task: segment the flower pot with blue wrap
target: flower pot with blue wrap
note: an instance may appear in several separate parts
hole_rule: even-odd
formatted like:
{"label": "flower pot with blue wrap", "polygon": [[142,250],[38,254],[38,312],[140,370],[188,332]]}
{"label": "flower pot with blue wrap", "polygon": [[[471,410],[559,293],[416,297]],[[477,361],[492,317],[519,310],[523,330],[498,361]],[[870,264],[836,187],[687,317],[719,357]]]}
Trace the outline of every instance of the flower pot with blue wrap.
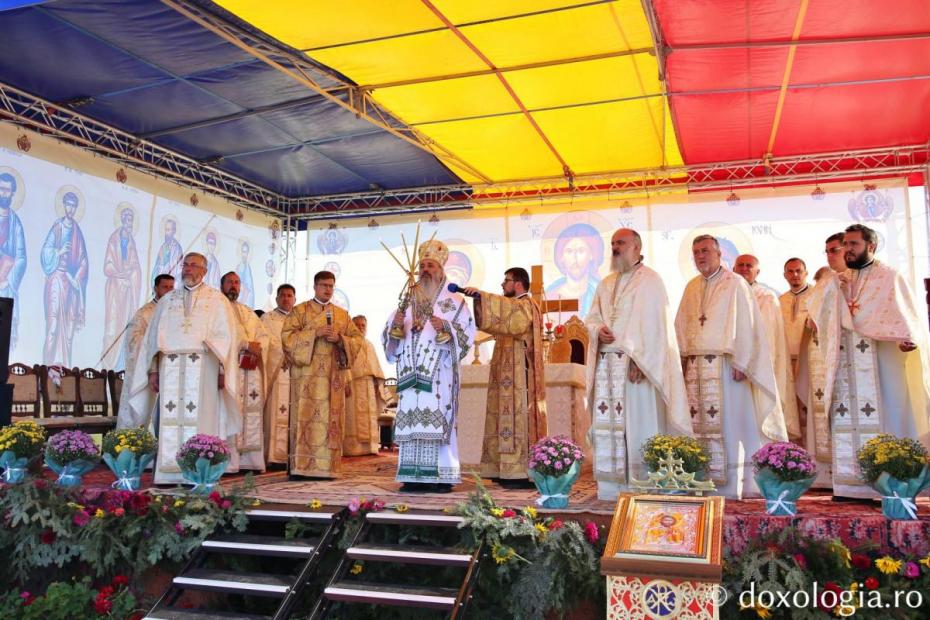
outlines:
{"label": "flower pot with blue wrap", "polygon": [[898,438],[888,434],[883,434],[875,437],[864,444],[857,453],[858,460],[863,479],[868,483],[881,495],[883,513],[887,519],[902,520],[917,520],[917,508],[915,500],[918,494],[930,486],[930,469],[928,469],[928,452],[920,442],[909,438]]}
{"label": "flower pot with blue wrap", "polygon": [[225,441],[216,436],[197,434],[186,441],[176,456],[183,477],[186,482],[193,484],[192,493],[201,494],[208,494],[214,490],[227,467],[230,456],[230,451]]}
{"label": "flower pot with blue wrap", "polygon": [[143,427],[112,430],[104,436],[102,444],[104,461],[117,478],[112,485],[115,489],[131,491],[138,491],[141,485],[141,477],[145,468],[153,461],[157,444],[155,437]]}
{"label": "flower pot with blue wrap", "polygon": [[772,516],[793,516],[797,514],[797,504],[799,497],[810,488],[816,477],[816,465],[814,460],[806,450],[796,444],[788,442],[771,442],[758,450],[752,457],[755,474],[754,479],[766,503],[766,513]]}
{"label": "flower pot with blue wrap", "polygon": [[80,486],[84,475],[95,467],[99,460],[99,450],[90,435],[78,430],[66,430],[55,434],[48,441],[45,452],[45,464],[58,475],[57,484],[61,486],[70,487]]}
{"label": "flower pot with blue wrap", "polygon": [[0,466],[3,470],[2,481],[8,484],[17,484],[26,479],[30,463],[34,462],[41,452],[46,439],[46,433],[44,429],[33,421],[21,421],[0,429]]}
{"label": "flower pot with blue wrap", "polygon": [[571,487],[580,475],[584,455],[580,447],[566,437],[545,437],[531,447],[529,465],[530,475],[540,494],[537,504],[545,508],[564,508],[568,506]]}

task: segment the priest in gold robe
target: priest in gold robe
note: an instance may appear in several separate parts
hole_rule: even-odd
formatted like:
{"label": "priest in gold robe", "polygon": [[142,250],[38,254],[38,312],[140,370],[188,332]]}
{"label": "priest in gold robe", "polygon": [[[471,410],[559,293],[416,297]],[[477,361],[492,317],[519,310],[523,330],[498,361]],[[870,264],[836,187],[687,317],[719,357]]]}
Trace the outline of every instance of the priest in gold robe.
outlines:
{"label": "priest in gold robe", "polygon": [[261,319],[269,336],[269,341],[265,363],[265,374],[267,378],[265,401],[264,432],[265,460],[267,464],[288,464],[288,428],[290,413],[290,370],[282,345],[281,335],[285,321],[296,303],[296,290],[291,284],[280,284],[276,294],[276,308],[264,314]]}
{"label": "priest in gold robe", "polygon": [[502,296],[467,287],[463,293],[474,298],[474,315],[476,328],[496,337],[490,368],[480,476],[499,480],[505,486],[529,485],[528,462],[532,445],[547,434],[547,421],[542,336],[542,318],[538,305],[529,295],[529,276],[525,269],[517,267],[506,270],[502,284]]}
{"label": "priest in gold robe", "polygon": [[242,432],[237,436],[234,448],[238,455],[239,469],[265,471],[264,442],[264,407],[266,378],[264,359],[268,349],[269,335],[263,323],[251,308],[238,302],[241,286],[240,278],[234,270],[223,275],[221,279],[221,291],[231,303],[237,320],[238,334],[238,368],[235,374],[238,382],[237,391],[242,421]]}
{"label": "priest in gold robe", "polygon": [[[124,378],[122,386],[117,417],[117,428],[130,428],[139,426],[141,422],[133,415],[129,396],[131,387],[130,383],[135,368],[135,364],[148,326],[157,306],[158,301],[166,294],[173,290],[175,282],[174,277],[167,274],[161,274],[155,277],[152,299],[140,308],[136,312],[126,327],[123,339],[123,357],[125,361]],[[157,395],[148,389],[148,401],[139,405],[143,410],[151,412]]]}
{"label": "priest in gold robe", "polygon": [[753,296],[760,310],[770,351],[781,405],[790,440],[801,441],[800,421],[798,412],[793,370],[789,353],[786,332],[777,292],[759,281],[760,266],[757,258],[752,255],[744,254],[739,256],[734,263],[734,272],[743,277],[750,286]]}
{"label": "priest in gold robe", "polygon": [[182,476],[175,455],[185,441],[197,433],[219,436],[232,446],[242,426],[237,399],[235,373],[237,365],[238,339],[237,322],[231,305],[220,291],[203,283],[207,270],[206,257],[197,253],[189,253],[183,257],[181,268],[183,286],[165,295],[157,305],[139,351],[130,383],[130,404],[133,420],[146,427],[151,421],[149,389],[158,393],[158,417],[156,426],[158,441],[154,480],[157,484],[182,482]]}
{"label": "priest in gold robe", "polygon": [[590,434],[594,451],[594,474],[600,500],[612,500],[629,486],[630,478],[645,480],[647,475],[641,452],[642,445],[656,433],[692,436],[692,427],[681,369],[679,351],[665,287],[659,274],[642,263],[642,243],[640,235],[633,229],[618,229],[611,238],[611,273],[599,283],[591,309],[585,319],[590,341],[586,363],[587,407],[592,421]]}
{"label": "priest in gold robe", "polygon": [[378,418],[386,405],[382,393],[385,378],[373,344],[365,337],[367,333],[367,318],[361,314],[351,318],[362,337],[362,345],[351,370],[351,392],[347,401],[345,429],[345,436],[343,442],[343,455],[354,456],[377,454],[380,443],[380,433],[378,425]]}
{"label": "priest in gold robe", "polygon": [[[819,293],[812,300],[810,311],[824,365],[825,403],[832,453],[833,494],[839,497],[877,497],[875,491],[860,479],[856,454],[860,447],[881,432],[917,440],[930,447],[930,337],[923,303],[918,303],[908,282],[899,272],[875,259],[878,234],[866,225],[854,224],[846,229],[843,241],[847,270],[818,284]],[[817,427],[821,440],[828,429]]]}
{"label": "priest in gold robe", "polygon": [[314,299],[295,306],[286,319],[282,332],[282,343],[291,371],[291,407],[289,471],[290,475],[317,478],[335,478],[340,476],[347,394],[350,380],[350,370],[361,348],[362,338],[346,311],[331,302],[335,287],[335,275],[328,271],[320,271],[314,275]]}
{"label": "priest in gold robe", "polygon": [[760,311],[745,280],[722,267],[719,242],[711,235],[700,235],[692,242],[692,254],[699,274],[686,285],[675,322],[694,433],[708,449],[711,460],[709,473],[721,493],[732,498],[760,494],[754,485],[751,456],[768,441],[787,441],[788,435],[780,404],[771,355]]}

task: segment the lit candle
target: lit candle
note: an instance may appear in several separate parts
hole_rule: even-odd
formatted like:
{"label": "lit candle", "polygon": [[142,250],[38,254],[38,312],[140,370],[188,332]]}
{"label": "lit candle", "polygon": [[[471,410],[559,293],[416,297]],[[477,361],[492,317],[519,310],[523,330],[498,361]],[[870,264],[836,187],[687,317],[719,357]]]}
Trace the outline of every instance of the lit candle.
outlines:
{"label": "lit candle", "polygon": [[561,295],[559,295],[558,298],[558,325],[561,325]]}

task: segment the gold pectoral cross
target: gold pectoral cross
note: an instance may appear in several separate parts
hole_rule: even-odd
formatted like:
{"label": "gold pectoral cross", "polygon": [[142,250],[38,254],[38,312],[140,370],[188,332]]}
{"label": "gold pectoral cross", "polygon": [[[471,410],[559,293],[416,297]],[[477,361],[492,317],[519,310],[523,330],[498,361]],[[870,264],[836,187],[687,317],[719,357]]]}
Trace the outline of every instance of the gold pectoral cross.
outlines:
{"label": "gold pectoral cross", "polygon": [[182,324],[182,328],[185,334],[188,334],[191,327],[192,327],[192,323],[189,317],[185,316],[184,322]]}

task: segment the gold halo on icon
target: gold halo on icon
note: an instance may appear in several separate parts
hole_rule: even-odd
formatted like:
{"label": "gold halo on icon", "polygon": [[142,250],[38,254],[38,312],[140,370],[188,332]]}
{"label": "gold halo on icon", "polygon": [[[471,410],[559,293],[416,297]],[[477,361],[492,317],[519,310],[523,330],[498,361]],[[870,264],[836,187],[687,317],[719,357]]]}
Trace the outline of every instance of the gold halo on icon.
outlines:
{"label": "gold halo on icon", "polygon": [[[485,263],[482,255],[473,244],[462,239],[448,239],[444,240],[449,250],[449,257],[444,268],[446,275],[450,282],[454,281],[461,286],[472,286],[479,288],[490,287],[492,292],[497,292],[497,289],[485,283]],[[456,253],[466,258],[470,264],[471,273],[464,282],[457,282],[466,275],[461,259],[457,257]],[[453,276],[458,275],[458,279],[449,275]]]}
{"label": "gold halo on icon", "polygon": [[609,256],[610,250],[609,237],[613,232],[613,228],[608,220],[597,212],[580,210],[564,213],[555,218],[546,228],[540,241],[540,258],[547,271],[555,276],[553,280],[563,275],[556,265],[554,258],[555,245],[560,233],[574,224],[585,224],[599,233],[603,249],[602,260],[596,272],[602,277],[609,271]]}
{"label": "gold halo on icon", "polygon": [[13,176],[16,181],[16,189],[11,206],[14,211],[18,211],[25,199],[25,186],[21,175],[16,169],[6,166],[0,166],[0,174],[7,173]]}
{"label": "gold halo on icon", "polygon": [[220,250],[220,236],[216,229],[212,226],[207,226],[204,230],[202,238],[202,245],[204,252],[207,252],[207,239],[211,232],[214,236],[215,242],[215,246],[213,252],[214,256],[218,254]]}
{"label": "gold halo on icon", "polygon": [[118,204],[114,211],[113,221],[115,228],[120,228],[122,224],[121,218],[122,212],[128,209],[133,212],[133,233],[134,235],[138,234],[139,220],[138,210],[131,203],[124,201]]}
{"label": "gold halo on icon", "polygon": [[[682,240],[679,249],[679,266],[682,276],[688,279],[695,276],[697,272],[693,262],[691,247],[693,239],[700,235],[709,234],[717,238],[721,245],[721,264],[732,270],[732,263],[739,254],[754,254],[753,246],[748,236],[736,226],[722,222],[715,221],[700,224],[689,230]],[[731,256],[735,250],[736,254]]]}
{"label": "gold halo on icon", "polygon": [[62,204],[63,197],[70,192],[76,194],[78,201],[78,206],[73,217],[75,221],[80,222],[83,216],[85,209],[85,199],[82,191],[75,186],[70,184],[60,187],[56,194],[55,203],[55,212],[60,218],[65,216],[64,208]]}
{"label": "gold halo on icon", "polygon": [[249,257],[247,262],[250,263],[253,254],[252,249],[252,242],[247,238],[243,237],[239,237],[236,244],[235,249],[235,255],[238,260],[242,261],[242,254],[241,252],[243,244],[248,245],[249,251],[248,255]]}
{"label": "gold halo on icon", "polygon": [[161,218],[158,230],[154,231],[154,239],[159,241],[158,242],[159,247],[164,242],[165,226],[168,221],[174,222],[175,228],[174,239],[180,243],[180,226],[178,217],[173,214],[167,214]]}

